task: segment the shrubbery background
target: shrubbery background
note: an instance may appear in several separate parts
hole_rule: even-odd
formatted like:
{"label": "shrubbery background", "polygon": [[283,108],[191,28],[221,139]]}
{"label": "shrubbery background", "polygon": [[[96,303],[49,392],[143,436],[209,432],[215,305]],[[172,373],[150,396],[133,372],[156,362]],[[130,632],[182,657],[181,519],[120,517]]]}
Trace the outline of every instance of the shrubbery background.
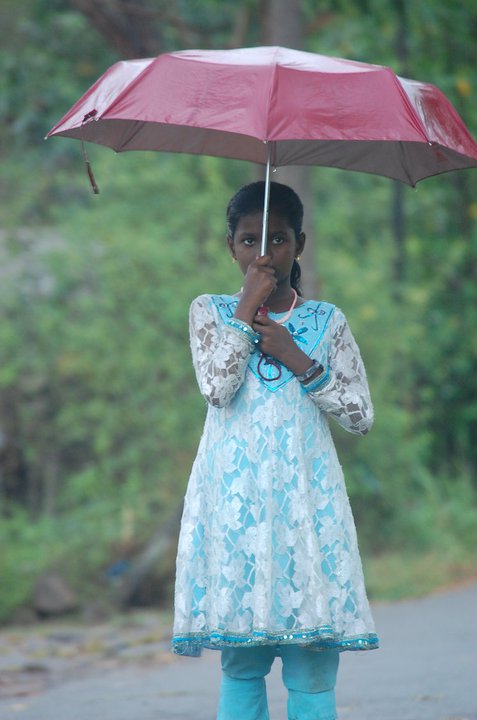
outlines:
{"label": "shrubbery background", "polygon": [[[118,58],[71,1],[6,3],[1,27],[1,93],[0,348],[0,619],[6,620],[30,598],[35,578],[46,569],[60,570],[83,599],[114,593],[108,568],[133,559],[180,504],[206,411],[196,387],[189,355],[187,317],[191,299],[202,292],[234,292],[241,282],[225,248],[225,205],[238,186],[255,178],[257,170],[247,164],[214,159],[140,153],[117,156],[102,147],[89,150],[102,195],[90,196],[78,146],[73,140],[41,140],[51,126],[103,70]],[[376,425],[371,435],[359,440],[337,429],[335,436],[347,479],[372,594],[389,598],[421,591],[472,572],[477,535],[476,485],[477,437],[477,249],[475,171],[429,179],[413,190],[380,178],[318,168],[311,172],[313,207],[306,208],[314,226],[316,267],[322,297],[344,309],[364,356],[376,408]],[[408,4],[407,69],[413,77],[434,82],[450,96],[475,136],[477,129],[475,78],[477,11],[470,0],[458,4]],[[328,20],[305,37],[308,50],[397,66],[402,62],[392,42],[399,26],[398,2],[327,3]],[[167,602],[173,555],[159,573],[166,589],[157,597]],[[225,31],[211,29],[211,45],[221,46]],[[313,28],[313,3],[302,2],[304,14]],[[200,8],[191,2],[185,12],[190,23]],[[251,18],[261,4],[250,2]],[[170,36],[171,49],[179,49],[175,36]],[[200,4],[213,12],[214,2]]]}

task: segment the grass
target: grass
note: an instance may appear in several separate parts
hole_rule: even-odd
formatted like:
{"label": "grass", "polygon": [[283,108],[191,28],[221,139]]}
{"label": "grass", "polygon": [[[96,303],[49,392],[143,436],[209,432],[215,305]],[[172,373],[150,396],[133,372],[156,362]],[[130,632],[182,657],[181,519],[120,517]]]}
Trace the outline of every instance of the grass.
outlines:
{"label": "grass", "polygon": [[363,562],[368,596],[375,601],[393,601],[423,596],[440,589],[471,580],[477,581],[477,559],[475,553],[470,550],[455,552],[440,552],[435,550],[422,553],[400,553],[395,551],[369,557],[364,557]]}

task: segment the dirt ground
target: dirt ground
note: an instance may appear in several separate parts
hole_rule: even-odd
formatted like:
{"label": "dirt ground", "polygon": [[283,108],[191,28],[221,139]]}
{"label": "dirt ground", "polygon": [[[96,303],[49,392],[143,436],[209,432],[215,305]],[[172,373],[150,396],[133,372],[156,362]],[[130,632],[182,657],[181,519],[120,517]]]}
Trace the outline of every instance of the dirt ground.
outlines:
{"label": "dirt ground", "polygon": [[[92,626],[58,623],[25,628],[6,629],[0,633],[0,717],[4,720],[185,720],[210,720],[214,718],[220,679],[219,652],[206,651],[201,659],[175,657],[169,653],[170,618],[150,612],[133,614]],[[337,693],[339,720],[477,720],[477,584],[473,582],[422,599],[374,606],[373,610],[382,645],[378,651],[342,654]],[[286,695],[281,683],[279,662],[276,662],[267,682],[271,720],[286,720]]]}

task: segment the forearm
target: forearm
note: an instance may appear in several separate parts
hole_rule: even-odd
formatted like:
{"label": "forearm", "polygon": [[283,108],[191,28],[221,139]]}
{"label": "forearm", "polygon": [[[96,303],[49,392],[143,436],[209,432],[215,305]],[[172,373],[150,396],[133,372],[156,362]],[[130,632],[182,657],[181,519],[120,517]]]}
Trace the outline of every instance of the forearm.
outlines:
{"label": "forearm", "polygon": [[364,366],[359,350],[345,319],[341,311],[337,311],[334,316],[334,328],[330,328],[331,334],[328,356],[323,374],[303,387],[311,398],[325,412],[334,417],[343,428],[353,433],[364,435],[371,429],[374,417],[372,404]]}
{"label": "forearm", "polygon": [[190,320],[190,333],[193,362],[200,391],[208,403],[216,407],[223,407],[229,404],[243,382],[251,353],[255,346],[249,333],[244,332],[230,324],[219,330],[210,300],[207,296],[201,296],[194,301],[191,307]]}
{"label": "forearm", "polygon": [[242,297],[240,300],[234,313],[235,318],[252,326],[253,322],[259,306],[257,306],[254,302]]}
{"label": "forearm", "polygon": [[[313,360],[307,355],[292,341],[292,344],[286,348],[279,359],[290,371],[296,375],[302,375],[308,371],[313,365]],[[317,368],[316,372],[309,378],[309,382],[322,371]]]}
{"label": "forearm", "polygon": [[329,379],[323,386],[308,392],[309,397],[324,411],[333,417],[343,428],[352,433],[362,435],[367,434],[372,426],[374,418],[373,406],[371,400],[367,383],[365,379],[356,379],[352,382],[346,381],[331,373]]}

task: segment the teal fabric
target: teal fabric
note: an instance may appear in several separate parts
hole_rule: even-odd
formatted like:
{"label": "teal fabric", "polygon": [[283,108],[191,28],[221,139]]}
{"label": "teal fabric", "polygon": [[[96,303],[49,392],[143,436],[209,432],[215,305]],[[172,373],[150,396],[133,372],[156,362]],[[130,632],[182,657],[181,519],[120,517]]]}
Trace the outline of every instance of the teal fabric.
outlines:
{"label": "teal fabric", "polygon": [[264,678],[252,678],[248,679],[232,678],[223,673],[217,720],[269,720],[269,714],[267,702],[265,682]]}
{"label": "teal fabric", "polygon": [[288,690],[288,701],[287,706],[288,720],[335,720],[337,716],[334,690],[339,662],[339,652],[335,649],[318,652],[295,645],[277,645],[264,647],[242,648],[227,648],[222,651],[222,668],[223,672],[217,720],[268,720],[269,716],[266,692],[265,677],[270,671],[276,656],[282,659],[282,675],[285,686]]}

